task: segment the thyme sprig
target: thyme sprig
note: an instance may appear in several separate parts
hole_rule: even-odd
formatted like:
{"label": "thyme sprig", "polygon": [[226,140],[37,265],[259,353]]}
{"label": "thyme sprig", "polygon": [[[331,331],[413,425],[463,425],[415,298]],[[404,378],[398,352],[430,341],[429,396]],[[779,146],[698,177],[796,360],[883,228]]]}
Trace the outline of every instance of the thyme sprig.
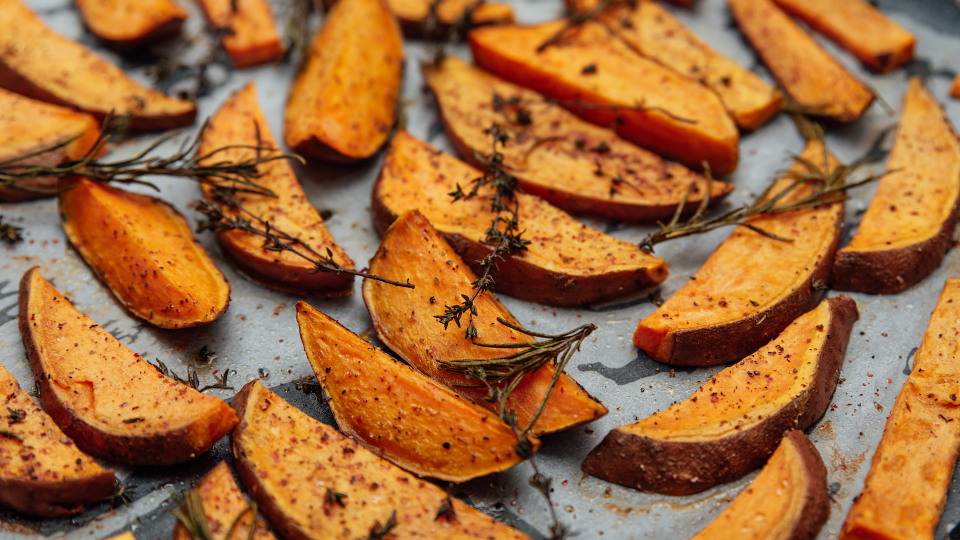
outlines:
{"label": "thyme sprig", "polygon": [[[199,491],[194,487],[187,491],[183,498],[176,497],[177,509],[170,511],[187,530],[193,540],[216,540],[210,528]],[[224,537],[225,540],[229,540],[243,516],[249,512],[252,513],[252,519],[247,539],[252,540],[255,535],[257,524],[257,506],[255,501],[241,511],[233,520]]]}
{"label": "thyme sprig", "polygon": [[0,241],[1,241],[10,245],[23,241],[22,232],[23,232],[23,228],[5,222],[3,216],[0,216]]}
{"label": "thyme sprig", "polygon": [[[371,279],[406,288],[416,288],[408,281],[404,283],[388,279],[361,271],[346,268],[335,261],[331,249],[326,247],[326,253],[322,254],[301,239],[277,228],[268,221],[247,210],[229,191],[216,189],[213,201],[200,201],[196,206],[196,210],[205,215],[207,219],[198,221],[197,232],[208,230],[218,232],[238,230],[264,238],[264,248],[270,251],[281,252],[289,252],[313,264],[314,268],[310,270],[311,273],[328,272],[358,276]],[[237,212],[231,213],[228,208]]]}
{"label": "thyme sprig", "polygon": [[629,5],[632,9],[636,7],[636,0],[602,0],[595,6],[586,10],[570,14],[566,20],[564,26],[540,45],[536,48],[538,53],[543,51],[549,47],[560,42],[568,31],[585,23],[594,20],[608,8],[614,5],[621,4]]}
{"label": "thyme sprig", "polygon": [[197,371],[190,366],[187,367],[187,374],[186,378],[180,377],[177,373],[170,369],[161,361],[155,357],[157,364],[147,362],[165,376],[169,377],[178,382],[201,392],[214,389],[230,390],[234,390],[234,387],[228,385],[228,379],[231,369],[226,369],[220,377],[214,375],[215,384],[211,385],[200,386],[200,380]]}

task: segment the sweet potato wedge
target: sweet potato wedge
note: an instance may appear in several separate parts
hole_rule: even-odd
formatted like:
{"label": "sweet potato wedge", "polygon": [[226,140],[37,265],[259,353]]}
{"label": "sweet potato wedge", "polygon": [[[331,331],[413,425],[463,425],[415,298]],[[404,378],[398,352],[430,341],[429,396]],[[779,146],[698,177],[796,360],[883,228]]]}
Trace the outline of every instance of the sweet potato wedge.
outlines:
{"label": "sweet potato wedge", "polygon": [[951,85],[950,92],[951,97],[955,99],[960,99],[960,73],[954,79]]}
{"label": "sweet potato wedge", "polygon": [[205,395],[164,375],[80,312],[40,275],[39,268],[35,267],[23,274],[19,291],[19,326],[25,349],[39,384],[41,403],[60,428],[75,441],[78,447],[94,456],[132,465],[163,465],[184,462],[204,452],[233,428],[238,421],[229,406],[218,398]]}
{"label": "sweet potato wedge", "polygon": [[492,24],[508,24],[514,22],[514,13],[510,3],[502,2],[479,2],[475,0],[441,0],[436,7],[437,26],[429,36],[425,35],[425,25],[434,0],[387,0],[387,4],[400,23],[404,36],[413,39],[446,39],[468,13],[471,27]]}
{"label": "sweet potato wedge", "polygon": [[199,0],[201,5],[212,27],[216,29],[221,37],[221,42],[231,59],[235,68],[240,69],[277,61],[284,53],[284,46],[278,30],[268,0]]}
{"label": "sweet potato wedge", "polygon": [[382,147],[395,123],[396,105],[402,82],[403,40],[399,26],[384,0],[340,0],[331,9],[313,42],[307,59],[291,88],[285,111],[285,142],[298,153],[328,160],[348,162],[370,157]]}
{"label": "sweet potato wedge", "polygon": [[[773,234],[794,240],[789,242],[770,238],[745,227],[739,227],[710,257],[690,280],[656,311],[640,322],[634,336],[634,343],[657,361],[671,364],[705,366],[726,363],[744,358],[777,335],[800,315],[818,304],[835,257],[843,220],[843,202],[813,208],[752,218],[750,224]],[[800,155],[820,169],[832,171],[838,165],[831,155],[826,166],[823,145],[811,140]],[[815,188],[807,183],[784,196],[781,202],[796,200],[810,193]],[[769,195],[778,193],[796,181],[788,175],[774,184]],[[808,172],[806,166],[797,160],[790,171]]]}
{"label": "sweet potato wedge", "polygon": [[830,515],[826,468],[817,449],[801,431],[793,430],[785,435],[766,464],[758,475],[717,518],[690,540],[730,539],[771,540],[813,540]]}
{"label": "sweet potato wedge", "polygon": [[[209,540],[276,540],[275,536],[269,529],[262,517],[250,511],[250,505],[244,497],[225,461],[221,462],[202,478],[195,488],[200,498],[202,507],[212,536]],[[187,528],[179,520],[173,531],[172,540],[195,540]],[[255,527],[251,537],[251,526]]]}
{"label": "sweet potato wedge", "polygon": [[[85,155],[96,142],[100,133],[99,124],[93,116],[70,109],[34,100],[0,88],[0,161],[9,164],[36,165],[56,165],[68,160],[77,159]],[[22,188],[0,188],[0,202],[19,202],[55,196],[59,181],[55,177],[40,176],[18,183]],[[58,150],[31,157],[18,158],[70,140],[74,139]]]}
{"label": "sweet potato wedge", "polygon": [[914,285],[928,276],[939,266],[951,244],[960,209],[960,141],[944,111],[919,78],[911,78],[904,100],[904,106],[895,144],[888,160],[887,169],[890,173],[880,180],[878,188],[851,242],[838,252],[830,277],[831,286],[836,289],[881,294],[897,293]]}
{"label": "sweet potato wedge", "polygon": [[[271,226],[302,240],[317,252],[325,255],[328,248],[335,262],[344,268],[353,269],[354,263],[335,241],[325,226],[319,212],[311,205],[292,168],[285,159],[260,165],[257,184],[274,192],[277,198],[238,192],[234,197],[247,212],[269,222]],[[319,292],[331,294],[343,294],[352,291],[353,275],[324,272],[310,273],[316,266],[291,252],[278,252],[265,249],[264,238],[239,230],[217,232],[218,243],[237,266],[256,280],[271,287],[298,292]],[[257,100],[257,90],[254,83],[250,83],[227,100],[213,118],[203,134],[199,150],[202,155],[233,145],[262,146],[278,148]],[[254,149],[234,148],[220,151],[211,158],[211,162],[249,159],[254,156]],[[203,191],[208,200],[214,200],[213,186],[203,185]],[[239,215],[241,211],[224,206],[225,213],[232,216]]]}
{"label": "sweet potato wedge", "polygon": [[[297,303],[297,318],[306,355],[321,385],[341,431],[372,452],[417,475],[459,483],[492,473],[505,471],[522,460],[513,449],[520,441],[511,428],[495,416],[372,346],[331,318],[303,302]],[[533,439],[534,452],[541,443]]]}
{"label": "sweet potato wedge", "polygon": [[111,111],[118,115],[129,115],[129,128],[134,131],[161,131],[193,124],[196,114],[196,106],[190,102],[171,98],[157,91],[146,88],[128,77],[121,69],[98,56],[91,50],[52,31],[29,9],[18,0],[0,0],[0,86],[41,101],[74,108],[92,114],[100,121]]}
{"label": "sweet potato wedge", "polygon": [[[641,251],[636,245],[613,238],[583,224],[535,196],[520,193],[517,197],[520,207],[520,229],[531,243],[523,254],[505,256],[496,275],[497,290],[525,300],[556,306],[580,305],[629,294],[663,281],[668,273],[663,260]],[[417,207],[465,260],[477,264],[491,249],[484,241],[494,216],[486,195],[493,191],[487,186],[480,191],[480,197],[454,202],[449,194],[457,185],[466,186],[482,173],[404,132],[398,132],[392,140],[373,194],[372,208],[377,229],[384,232],[400,215]]]}
{"label": "sweet potato wedge", "polygon": [[[400,216],[384,234],[381,245],[368,265],[372,274],[400,281],[409,279],[417,289],[400,288],[365,278],[363,285],[363,298],[371,317],[371,323],[384,344],[419,371],[488,409],[498,412],[498,404],[484,401],[487,389],[461,387],[456,385],[477,385],[476,381],[441,369],[438,360],[503,357],[503,350],[477,346],[458,328],[444,329],[433,316],[442,313],[444,303],[460,302],[460,294],[471,294],[475,275],[418,210],[412,210]],[[531,431],[533,436],[559,431],[584,424],[604,415],[609,411],[565,373],[559,379],[543,413]],[[475,301],[478,313],[473,319],[479,334],[478,340],[484,343],[526,342],[532,339],[497,322],[497,316],[517,323],[491,293],[483,293]],[[530,422],[542,402],[555,371],[553,364],[525,377],[511,394],[506,406],[516,411],[519,426],[524,427]]]}
{"label": "sweet potato wedge", "polygon": [[112,46],[121,49],[130,49],[179,34],[188,13],[173,0],[74,0],[86,26],[92,33]]}
{"label": "sweet potato wedge", "polygon": [[538,53],[538,48],[565,25],[564,20],[533,26],[500,25],[479,28],[470,32],[469,41],[476,63],[496,75],[556,99],[563,105],[586,120],[607,127],[612,126],[621,137],[662,155],[699,169],[705,160],[715,174],[722,175],[733,171],[737,166],[739,132],[716,93],[666,67],[638,55],[615,37],[599,22],[589,22],[572,29],[564,39]]}
{"label": "sweet potato wedge", "polygon": [[381,529],[388,522],[396,524],[390,531],[397,538],[442,538],[449,539],[508,538],[529,540],[527,536],[491,518],[456,499],[451,499],[455,518],[440,517],[438,511],[449,499],[442,489],[401,470],[330,427],[311,418],[290,405],[255,380],[247,384],[232,400],[241,422],[231,435],[231,446],[239,476],[253,498],[281,535],[289,540],[305,540],[321,538],[365,538],[372,529]]}
{"label": "sweet potato wedge", "polygon": [[785,13],[774,4],[774,0],[726,0],[743,34],[751,44],[773,76],[791,98],[802,107],[805,113],[840,122],[850,122],[859,118],[875,98],[874,94],[825,51],[819,44]]}
{"label": "sweet potato wedge", "polygon": [[60,210],[63,227],[70,242],[121,303],[131,314],[162,328],[184,328],[212,322],[226,310],[230,297],[229,283],[194,237],[186,219],[170,205],[153,197],[132,193],[101,183],[80,179],[60,195]]}
{"label": "sweet potato wedge", "polygon": [[864,489],[849,510],[840,535],[841,540],[868,539],[933,539],[945,505],[953,471],[960,452],[960,432],[958,390],[960,367],[958,355],[958,337],[960,330],[960,279],[950,278],[946,282],[914,361],[912,371],[899,393],[866,476]]}
{"label": "sweet potato wedge", "polygon": [[[495,123],[508,130],[512,137],[500,150],[504,155],[504,164],[526,192],[536,195],[569,212],[580,212],[621,220],[669,220],[692,184],[697,186],[687,201],[685,210],[694,211],[706,192],[707,180],[678,164],[670,163],[620,138],[613,131],[590,124],[534,92],[499,79],[453,56],[448,56],[439,62],[424,65],[425,78],[437,101],[448,136],[458,154],[469,163],[482,168],[478,155],[490,153],[490,136],[483,132]],[[715,181],[711,200],[720,202],[733,186]]]}
{"label": "sweet potato wedge", "polygon": [[4,413],[0,422],[0,503],[19,512],[44,517],[67,515],[79,512],[85,505],[99,502],[114,494],[116,485],[113,471],[104,469],[90,457],[79,450],[56,425],[51,417],[43,411],[19,385],[10,373],[0,364],[0,388],[3,398]]}
{"label": "sweet potato wedge", "polygon": [[775,339],[742,361],[721,371],[686,400],[636,423],[615,429],[586,458],[582,468],[587,473],[621,485],[671,495],[691,494],[740,478],[761,465],[774,450],[787,431],[807,428],[824,413],[835,390],[852,327],[858,316],[856,304],[847,294],[823,301],[816,309],[800,316]]}
{"label": "sweet potato wedge", "polygon": [[830,0],[774,0],[781,9],[803,21],[806,25],[823,34],[858,58],[864,65],[875,72],[888,73],[899,68],[912,60],[914,56],[915,36],[906,30],[875,7],[865,0],[846,0],[842,2],[834,2]]}

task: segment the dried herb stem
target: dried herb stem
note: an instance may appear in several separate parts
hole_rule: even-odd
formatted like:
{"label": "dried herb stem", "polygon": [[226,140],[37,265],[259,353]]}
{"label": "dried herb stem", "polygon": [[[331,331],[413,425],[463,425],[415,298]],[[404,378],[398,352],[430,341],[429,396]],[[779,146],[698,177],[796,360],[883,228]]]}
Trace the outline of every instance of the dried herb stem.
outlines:
{"label": "dried herb stem", "polygon": [[[197,488],[192,488],[185,494],[183,499],[176,499],[177,509],[170,511],[187,530],[193,540],[214,540],[214,536],[209,526],[208,520],[203,506],[202,499]],[[224,537],[225,540],[229,540],[243,516],[249,512],[253,515],[248,535],[248,540],[252,540],[255,534],[257,523],[257,503],[251,503],[234,518]]]}
{"label": "dried herb stem", "polygon": [[22,232],[23,232],[23,228],[5,222],[3,216],[0,216],[0,241],[1,241],[10,245],[23,241]]}
{"label": "dried herb stem", "polygon": [[567,19],[563,27],[537,47],[537,53],[542,52],[549,47],[560,42],[568,31],[585,23],[594,20],[608,8],[614,5],[621,4],[625,4],[635,7],[635,0],[601,0],[596,6],[581,12],[572,13]]}

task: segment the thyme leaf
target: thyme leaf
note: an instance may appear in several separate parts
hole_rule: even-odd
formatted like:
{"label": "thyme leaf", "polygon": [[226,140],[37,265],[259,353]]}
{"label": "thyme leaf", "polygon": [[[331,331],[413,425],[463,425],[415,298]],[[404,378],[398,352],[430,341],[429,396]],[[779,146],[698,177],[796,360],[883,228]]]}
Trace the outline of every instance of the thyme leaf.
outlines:
{"label": "thyme leaf", "polygon": [[14,439],[22,443],[23,439],[20,436],[13,432],[8,430],[0,430],[0,437],[2,437]]}
{"label": "thyme leaf", "polygon": [[20,423],[26,418],[26,411],[22,409],[14,409],[10,407],[7,407],[9,413],[7,416],[9,425]]}
{"label": "thyme leaf", "polygon": [[442,518],[451,521],[457,521],[456,512],[451,498],[448,493],[446,498],[442,501],[434,521],[440,520]]}
{"label": "thyme leaf", "polygon": [[540,45],[536,48],[538,53],[542,52],[549,47],[560,42],[567,33],[570,30],[595,19],[600,15],[608,8],[615,5],[628,5],[632,8],[636,8],[636,0],[601,0],[597,5],[592,8],[579,12],[574,12],[568,17],[564,26]]}
{"label": "thyme leaf", "polygon": [[397,537],[392,531],[398,524],[396,517],[396,510],[393,511],[385,524],[381,525],[379,521],[375,521],[373,526],[370,531],[367,540],[383,540]]}

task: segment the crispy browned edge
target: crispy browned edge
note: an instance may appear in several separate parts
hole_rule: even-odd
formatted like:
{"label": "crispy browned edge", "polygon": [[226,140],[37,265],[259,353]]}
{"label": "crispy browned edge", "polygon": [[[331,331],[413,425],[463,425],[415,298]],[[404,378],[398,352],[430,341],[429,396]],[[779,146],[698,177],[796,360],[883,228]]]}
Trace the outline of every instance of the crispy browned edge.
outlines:
{"label": "crispy browned edge", "polygon": [[949,216],[941,225],[941,230],[934,236],[924,241],[897,249],[865,252],[859,251],[839,251],[830,274],[830,285],[832,289],[873,294],[892,294],[901,292],[924,280],[941,264],[947,251],[951,246],[954,232],[960,212],[960,197],[955,201]]}
{"label": "crispy browned edge", "polygon": [[817,267],[810,278],[784,298],[766,310],[750,317],[718,325],[676,331],[673,335],[674,343],[669,364],[683,366],[711,366],[740,360],[751,354],[777,336],[796,318],[816,307],[824,296],[827,281],[837,253],[842,219],[841,209],[833,241],[828,251],[822,259],[815,263]]}
{"label": "crispy browned edge", "polygon": [[835,390],[852,326],[859,316],[855,301],[846,294],[826,300],[830,305],[832,315],[827,337],[818,357],[819,367],[809,388],[777,413],[747,430],[741,430],[729,437],[707,442],[672,442],[637,436],[614,428],[588,456],[581,467],[586,473],[621,485],[668,495],[686,495],[700,492],[717,485],[738,479],[760,466],[775,450],[785,432],[794,429],[805,429],[823,415]]}
{"label": "crispy browned edge", "polygon": [[72,438],[80,449],[92,455],[131,465],[168,465],[180,463],[192,459],[207,450],[194,448],[188,442],[188,427],[146,436],[118,436],[102,432],[75,414],[74,410],[67,407],[53,395],[51,381],[45,374],[40,358],[40,352],[33,340],[27,298],[30,292],[29,282],[33,274],[39,272],[39,267],[35,266],[23,274],[19,287],[19,327],[24,346],[33,371],[39,384],[39,398],[43,407],[65,434]]}
{"label": "crispy browned edge", "polygon": [[828,493],[827,476],[827,471],[819,452],[806,435],[797,430],[790,430],[784,437],[790,440],[800,455],[806,474],[806,483],[804,503],[800,514],[801,518],[790,535],[790,540],[813,540],[829,517],[830,511],[830,501]]}
{"label": "crispy browned edge", "polygon": [[219,234],[215,236],[221,255],[228,263],[232,264],[239,273],[252,282],[264,287],[292,294],[305,295],[321,298],[337,298],[351,296],[353,293],[354,275],[344,273],[336,275],[343,284],[342,288],[326,290],[320,290],[308,287],[301,287],[286,283],[258,269],[259,265],[250,262],[234,253],[221,238]]}
{"label": "crispy browned edge", "polygon": [[112,469],[105,469],[102,473],[84,478],[59,481],[37,481],[21,478],[0,479],[0,503],[24,514],[42,517],[53,517],[69,515],[80,512],[85,505],[99,502],[113,495],[116,491],[116,481]]}
{"label": "crispy browned edge", "polygon": [[[572,276],[559,272],[554,272],[534,265],[519,257],[505,255],[505,260],[498,263],[497,292],[523,300],[558,307],[568,307],[588,304],[609,297],[614,289],[618,295],[627,295],[657,285],[653,280],[642,280],[632,277],[634,272],[623,271],[589,276]],[[477,262],[489,254],[489,247],[458,234],[447,233],[437,230],[476,274],[483,271]],[[385,171],[391,158],[389,146],[372,195],[372,211],[375,228],[382,235],[398,217],[384,204],[380,195]]]}
{"label": "crispy browned edge", "polygon": [[170,19],[146,33],[131,39],[123,39],[119,40],[109,39],[98,35],[85,25],[100,41],[121,52],[132,52],[142,48],[155,42],[162,41],[173,37],[181,33],[185,17],[175,17]]}

